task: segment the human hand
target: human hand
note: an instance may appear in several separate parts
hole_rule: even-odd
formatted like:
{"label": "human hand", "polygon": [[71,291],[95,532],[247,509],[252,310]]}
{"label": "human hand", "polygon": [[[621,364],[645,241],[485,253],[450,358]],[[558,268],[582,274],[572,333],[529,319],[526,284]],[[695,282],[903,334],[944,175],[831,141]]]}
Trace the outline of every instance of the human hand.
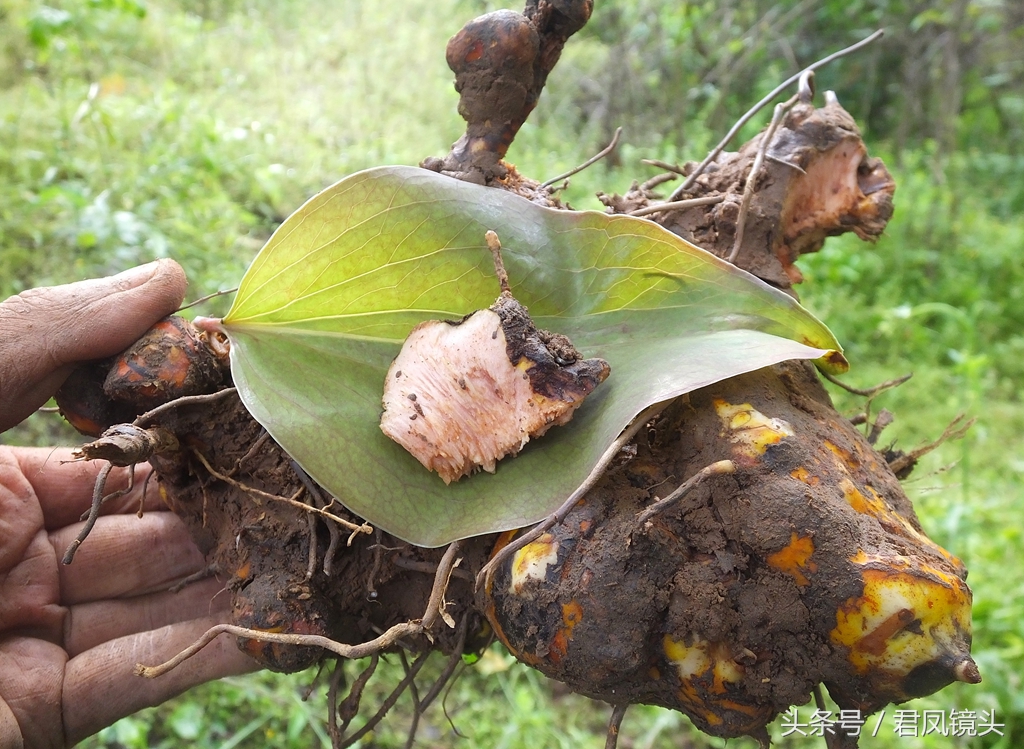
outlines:
{"label": "human hand", "polygon": [[[149,486],[142,519],[135,516],[149,466],[137,467],[135,490],[110,504],[69,567],[59,560],[82,526],[78,518],[88,509],[99,464],[69,462],[70,450],[0,448],[0,746],[51,747],[71,745],[124,716],[167,699],[207,680],[254,670],[255,663],[239,651],[230,639],[219,639],[196,657],[157,680],[133,676],[135,663],[156,664],[169,659],[213,625],[225,621],[231,595],[223,594],[223,583],[213,578],[189,585],[178,593],[167,592],[170,585],[206,565],[179,518],[162,508],[155,486]],[[126,469],[114,469],[107,483],[108,492],[126,485]]]}
{"label": "human hand", "polygon": [[[124,716],[158,703],[207,680],[254,670],[256,664],[227,640],[215,642],[197,656],[165,676],[151,680],[132,675],[135,663],[163,663],[216,623],[226,620],[231,596],[221,594],[223,584],[212,578],[190,585],[177,594],[168,592],[169,585],[203,568],[205,563],[180,520],[162,506],[154,484],[146,494],[144,518],[134,517],[150,467],[138,465],[134,490],[104,505],[102,516],[69,567],[59,560],[81,528],[80,517],[89,506],[100,463],[70,463],[70,450],[0,447],[0,748],[69,746]],[[112,355],[132,344],[148,327],[180,305],[185,279],[178,265],[165,260],[111,278],[28,292],[0,304],[0,429],[13,425],[52,395],[76,362]],[[127,470],[114,469],[107,481],[107,492],[126,486]]]}
{"label": "human hand", "polygon": [[179,307],[186,287],[185,275],[179,265],[171,260],[159,260],[104,279],[93,279],[61,286],[31,289],[0,303],[0,433],[18,424],[51,397],[78,363],[114,355],[131,345],[156,322]]}

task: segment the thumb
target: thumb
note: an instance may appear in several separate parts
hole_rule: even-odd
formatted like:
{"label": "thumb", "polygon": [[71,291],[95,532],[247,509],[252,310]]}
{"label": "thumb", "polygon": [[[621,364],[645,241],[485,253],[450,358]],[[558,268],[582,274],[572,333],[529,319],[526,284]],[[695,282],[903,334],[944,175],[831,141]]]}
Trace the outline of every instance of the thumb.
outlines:
{"label": "thumb", "polygon": [[51,397],[77,363],[114,355],[128,347],[156,322],[180,307],[187,283],[182,268],[172,260],[159,260],[107,278],[88,280],[60,286],[31,289],[0,303],[0,432],[17,424]]}

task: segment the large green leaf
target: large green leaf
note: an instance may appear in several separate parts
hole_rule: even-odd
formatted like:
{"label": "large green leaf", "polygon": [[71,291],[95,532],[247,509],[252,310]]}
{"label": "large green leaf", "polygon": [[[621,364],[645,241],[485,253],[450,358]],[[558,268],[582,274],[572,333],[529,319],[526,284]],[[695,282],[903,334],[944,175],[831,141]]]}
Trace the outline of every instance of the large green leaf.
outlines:
{"label": "large green leaf", "polygon": [[[412,167],[383,167],[355,174],[320,193],[284,222],[252,264],[223,323],[231,341],[232,372],[244,405],[305,470],[352,510],[386,531],[417,545],[437,546],[458,538],[522,526],[546,517],[578,487],[625,425],[647,405],[740,374],[788,359],[821,357],[840,348],[828,329],[787,296],[647,221],[627,217],[546,209],[500,190],[480,187]],[[581,407],[572,422],[530,443],[517,458],[500,461],[495,475],[480,473],[447,486],[378,429],[385,372],[413,326],[426,319],[454,319],[492,304],[499,290],[483,235],[490,228],[499,234],[514,294],[527,305],[538,326],[569,335],[585,356],[605,358],[612,374]]]}

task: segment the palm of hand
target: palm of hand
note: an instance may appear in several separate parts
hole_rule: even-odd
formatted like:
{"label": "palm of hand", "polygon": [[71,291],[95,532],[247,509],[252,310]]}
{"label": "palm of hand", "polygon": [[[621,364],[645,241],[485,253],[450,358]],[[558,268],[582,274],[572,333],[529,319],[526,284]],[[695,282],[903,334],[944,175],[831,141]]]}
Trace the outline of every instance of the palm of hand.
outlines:
{"label": "palm of hand", "polygon": [[[207,657],[192,660],[163,677],[151,681],[131,674],[135,663],[161,663],[192,642],[209,627],[226,619],[230,595],[217,595],[224,585],[213,578],[190,585],[178,594],[167,591],[172,583],[203,568],[204,561],[179,519],[162,507],[154,484],[148,493],[144,518],[135,517],[147,471],[140,470],[136,489],[110,504],[69,567],[59,560],[81,527],[80,516],[88,508],[99,465],[61,463],[69,458],[68,450],[0,448],[0,746],[52,747],[69,745],[141,707],[158,704],[192,686],[220,676],[253,670],[254,663],[223,638],[206,649]],[[125,485],[125,471],[112,473],[107,491]]]}

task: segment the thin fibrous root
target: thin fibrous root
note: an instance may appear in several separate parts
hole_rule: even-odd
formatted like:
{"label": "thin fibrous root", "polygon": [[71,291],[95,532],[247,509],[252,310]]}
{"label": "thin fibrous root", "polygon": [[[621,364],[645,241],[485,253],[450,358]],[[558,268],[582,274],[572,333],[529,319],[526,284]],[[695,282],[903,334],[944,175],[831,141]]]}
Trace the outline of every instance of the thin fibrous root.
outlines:
{"label": "thin fibrous root", "polygon": [[643,164],[657,167],[671,173],[673,179],[677,176],[687,176],[682,166],[661,160],[655,159],[641,159],[641,163]]}
{"label": "thin fibrous root", "polygon": [[[413,746],[423,712],[419,695],[419,691],[414,677],[409,683],[407,688],[413,708],[412,715],[405,745],[405,749],[409,749]],[[409,662],[404,650],[399,650],[399,657],[404,670],[407,676],[410,671]]]}
{"label": "thin fibrous root", "polygon": [[640,190],[646,194],[664,183],[677,179],[677,175],[670,173],[663,173],[650,178],[640,185]]}
{"label": "thin fibrous root", "polygon": [[[396,567],[424,573],[433,573],[436,569],[434,565],[428,562],[424,562],[417,561],[403,557],[397,557],[392,560],[392,564]],[[471,572],[456,568],[452,570],[452,577],[455,577],[466,580],[474,580],[473,576]]]}
{"label": "thin fibrous root", "polygon": [[624,703],[622,704],[614,705],[610,717],[606,736],[605,749],[616,749],[621,725],[623,718],[630,704]]}
{"label": "thin fibrous root", "polygon": [[[831,713],[827,708],[821,683],[815,685],[812,691],[816,709],[822,716]],[[842,734],[838,733],[833,730],[826,730],[823,735],[825,740],[826,749],[843,749],[844,746]]]}
{"label": "thin fibrous root", "polygon": [[85,525],[77,537],[68,547],[62,559],[62,564],[67,565],[71,564],[78,549],[86,538],[91,532],[98,518],[101,506],[107,501],[123,496],[132,490],[134,485],[135,468],[134,464],[128,466],[129,471],[128,484],[125,488],[104,496],[104,492],[107,479],[115,464],[109,463],[100,470],[95,483],[92,502],[89,510],[84,517],[86,521]]}
{"label": "thin fibrous root", "polygon": [[270,434],[265,428],[260,435],[251,445],[245,454],[237,460],[234,467],[225,475],[233,476],[241,469],[243,465],[256,455],[270,439]]}
{"label": "thin fibrous root", "polygon": [[905,375],[889,380],[883,382],[869,388],[857,388],[846,383],[832,375],[820,369],[819,371],[825,379],[852,394],[869,398],[873,398],[879,394],[893,388],[900,386],[912,378],[913,373],[909,373]]}
{"label": "thin fibrous root", "polygon": [[156,407],[140,415],[131,423],[135,426],[141,426],[157,416],[182,406],[210,403],[237,392],[236,387],[230,387],[212,393],[180,397]]}
{"label": "thin fibrous root", "polygon": [[889,463],[889,467],[895,475],[899,475],[904,471],[911,468],[918,460],[949,440],[959,439],[965,436],[977,419],[971,418],[964,422],[965,414],[959,414],[946,428],[940,437],[932,442],[923,445],[904,455],[899,456]]}
{"label": "thin fibrous root", "polygon": [[684,200],[680,200],[658,203],[634,210],[627,214],[636,217],[641,217],[657,213],[666,212],[674,210],[680,210],[692,207],[715,204],[725,201],[725,195],[714,195]]}
{"label": "thin fibrous root", "polygon": [[895,418],[893,413],[884,408],[879,411],[874,421],[871,425],[869,432],[866,438],[869,444],[875,445],[885,428],[892,424]]}
{"label": "thin fibrous root", "polygon": [[[290,460],[291,465],[294,471],[306,489],[314,506],[320,510],[327,511],[333,506],[336,498],[332,497],[330,503],[325,502],[316,484],[295,460]],[[336,523],[326,523],[329,533],[329,544],[326,552],[322,569],[325,575],[329,577],[333,574],[333,562],[341,536]],[[315,554],[313,550],[316,544],[314,515],[310,514],[311,553],[310,558],[310,564],[307,574],[307,580],[312,578],[312,571],[315,564]],[[351,546],[355,537],[362,530],[353,530],[346,545]]]}
{"label": "thin fibrous root", "polygon": [[292,645],[319,647],[347,659],[358,659],[379,653],[393,646],[402,638],[428,633],[440,615],[449,576],[460,544],[454,541],[446,550],[437,568],[429,600],[422,619],[394,625],[375,639],[356,645],[348,645],[321,635],[268,632],[225,623],[213,626],[192,644],[164,663],[154,666],[136,663],[134,674],[150,678],[155,678],[169,672],[204,648],[220,635],[225,633],[258,641]]}
{"label": "thin fibrous root", "polygon": [[189,585],[207,579],[216,575],[220,571],[220,567],[215,563],[211,563],[196,572],[189,575],[167,589],[172,593],[178,593]]}
{"label": "thin fibrous root", "polygon": [[642,526],[652,517],[675,503],[710,476],[734,474],[736,470],[735,464],[730,460],[722,460],[711,464],[702,469],[684,482],[674,491],[663,499],[659,499],[640,513],[637,518],[637,525]]}
{"label": "thin fibrous root", "polygon": [[[711,152],[696,167],[668,200],[676,200],[691,187],[696,180],[722,152],[743,125],[747,123],[785,89],[801,80],[806,73],[814,71],[869,44],[883,36],[884,32],[880,28],[878,31],[845,48],[821,58],[793,76],[788,77],[769,92],[740,118],[734,124]],[[825,92],[825,102],[830,103],[827,92]]]}
{"label": "thin fibrous root", "polygon": [[374,528],[367,523],[359,525],[353,523],[323,509],[301,502],[294,498],[285,497],[268,493],[247,485],[221,473],[212,467],[206,458],[198,451],[193,449],[193,453],[213,477],[254,496],[291,505],[306,512],[313,513],[353,531],[353,534],[362,533],[371,534]]}
{"label": "thin fibrous root", "polygon": [[[802,96],[798,93],[783,103],[776,105],[771,122],[763,134],[746,180],[736,224],[734,243],[728,259],[729,263],[735,263],[740,251],[744,237],[747,215],[767,151],[785,115],[796,103]],[[811,86],[810,80],[813,76],[813,71],[806,71],[801,77],[800,87],[802,92],[807,87]]]}
{"label": "thin fibrous root", "polygon": [[598,161],[612,153],[617,146],[622,132],[622,127],[618,127],[608,145],[596,154],[578,166],[564,173],[550,179],[544,182],[539,186],[542,188],[547,188],[584,170]]}
{"label": "thin fibrous root", "polygon": [[481,590],[494,570],[514,553],[531,543],[556,524],[562,521],[580,499],[596,485],[619,452],[630,442],[639,430],[664,410],[675,399],[668,399],[652,405],[637,415],[615,441],[608,447],[584,481],[553,514],[533,527],[530,531],[515,539],[500,550],[481,568],[476,577],[476,589]]}
{"label": "thin fibrous root", "polygon": [[392,691],[380,706],[377,712],[359,729],[350,736],[345,738],[336,745],[335,749],[345,749],[356,743],[377,726],[382,719],[388,714],[401,695],[410,685],[431,654],[431,651],[427,651],[418,657],[409,668],[405,677]]}
{"label": "thin fibrous root", "polygon": [[[807,72],[812,72],[844,56],[853,53],[883,36],[884,32],[880,29],[859,42],[832,54],[813,63],[798,73],[785,80],[745,113],[732,127],[723,138],[677,189],[672,194],[668,200],[676,200],[690,188],[710,163],[714,161],[745,124],[758,112],[792,84],[800,81]],[[830,92],[826,92],[826,103],[831,103],[829,96]]]}
{"label": "thin fibrous root", "polygon": [[[373,675],[379,663],[379,654],[373,654],[368,665],[358,676],[353,683],[347,696],[338,704],[337,709],[339,723],[336,727],[339,741],[349,724],[358,714],[362,696],[366,686]],[[343,665],[338,662],[338,669]]]}

